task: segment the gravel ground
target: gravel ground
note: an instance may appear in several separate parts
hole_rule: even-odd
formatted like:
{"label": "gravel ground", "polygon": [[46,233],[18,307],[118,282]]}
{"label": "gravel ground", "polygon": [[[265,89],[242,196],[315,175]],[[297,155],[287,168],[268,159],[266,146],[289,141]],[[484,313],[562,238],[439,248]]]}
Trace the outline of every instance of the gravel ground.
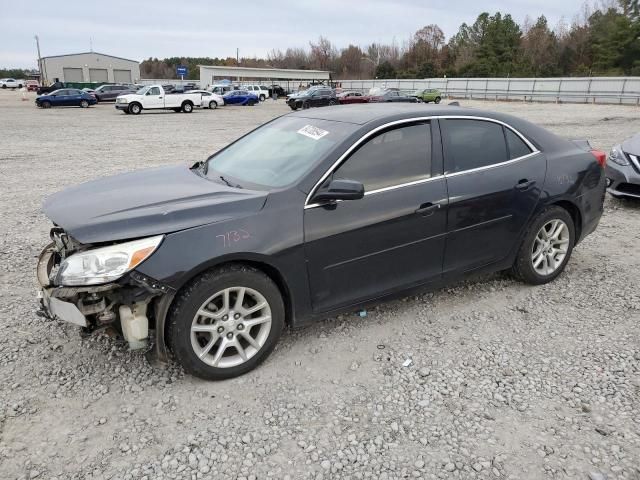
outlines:
{"label": "gravel ground", "polygon": [[[108,104],[91,108],[38,110],[16,92],[0,92],[0,172],[2,197],[0,216],[0,478],[4,479],[278,479],[513,478],[640,479],[640,251],[640,203],[607,198],[605,214],[598,230],[576,249],[565,273],[552,284],[533,288],[499,274],[377,306],[364,317],[355,314],[331,318],[300,331],[286,333],[274,354],[258,369],[238,379],[210,384],[185,375],[174,363],[166,369],[151,368],[140,353],[128,351],[122,341],[104,335],[81,339],[75,328],[37,317],[33,266],[51,225],[39,210],[43,197],[70,184],[134,168],[199,160],[247,130],[288,110],[282,102],[180,114],[161,112],[125,117]],[[591,139],[597,147],[606,148],[640,129],[639,111],[636,107],[473,102],[461,103],[514,113],[533,120],[566,137]]]}

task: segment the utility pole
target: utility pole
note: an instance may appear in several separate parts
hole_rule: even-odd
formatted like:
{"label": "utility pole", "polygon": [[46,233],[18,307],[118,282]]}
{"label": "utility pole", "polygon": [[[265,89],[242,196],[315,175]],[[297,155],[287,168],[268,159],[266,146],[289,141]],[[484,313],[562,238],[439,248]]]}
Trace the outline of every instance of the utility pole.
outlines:
{"label": "utility pole", "polygon": [[39,80],[40,84],[43,85],[44,78],[43,75],[43,68],[41,55],[39,42],[39,38],[36,34],[35,39],[37,48],[38,58]]}

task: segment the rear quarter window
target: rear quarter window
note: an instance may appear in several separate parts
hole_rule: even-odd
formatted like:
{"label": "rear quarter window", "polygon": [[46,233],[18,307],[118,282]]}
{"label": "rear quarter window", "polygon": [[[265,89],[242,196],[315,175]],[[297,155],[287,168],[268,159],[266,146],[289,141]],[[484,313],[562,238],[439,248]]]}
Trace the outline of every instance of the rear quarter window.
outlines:
{"label": "rear quarter window", "polygon": [[515,159],[527,155],[533,152],[520,137],[509,128],[505,128],[505,135],[509,151],[509,159]]}

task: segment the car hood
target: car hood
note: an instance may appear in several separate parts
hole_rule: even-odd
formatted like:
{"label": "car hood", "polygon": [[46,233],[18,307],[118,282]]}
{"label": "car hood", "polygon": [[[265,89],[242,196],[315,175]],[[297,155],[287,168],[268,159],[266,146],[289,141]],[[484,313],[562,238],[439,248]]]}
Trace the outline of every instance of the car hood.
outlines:
{"label": "car hood", "polygon": [[184,229],[244,216],[260,210],[264,205],[268,192],[233,188],[201,177],[186,166],[174,166],[148,169],[112,176],[78,185],[52,195],[44,201],[43,210],[47,217],[81,243],[99,243],[169,233]]}
{"label": "car hood", "polygon": [[623,151],[632,155],[640,156],[640,134],[629,138],[624,141],[621,145]]}

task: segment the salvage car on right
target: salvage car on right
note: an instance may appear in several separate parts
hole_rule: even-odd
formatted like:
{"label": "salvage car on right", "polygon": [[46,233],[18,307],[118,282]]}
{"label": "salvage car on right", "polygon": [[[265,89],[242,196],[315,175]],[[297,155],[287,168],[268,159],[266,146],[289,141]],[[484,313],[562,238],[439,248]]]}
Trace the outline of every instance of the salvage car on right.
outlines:
{"label": "salvage car on right", "polygon": [[605,174],[606,172],[607,191],[616,198],[625,197],[640,198],[640,133],[625,140],[612,148],[609,154]]}

